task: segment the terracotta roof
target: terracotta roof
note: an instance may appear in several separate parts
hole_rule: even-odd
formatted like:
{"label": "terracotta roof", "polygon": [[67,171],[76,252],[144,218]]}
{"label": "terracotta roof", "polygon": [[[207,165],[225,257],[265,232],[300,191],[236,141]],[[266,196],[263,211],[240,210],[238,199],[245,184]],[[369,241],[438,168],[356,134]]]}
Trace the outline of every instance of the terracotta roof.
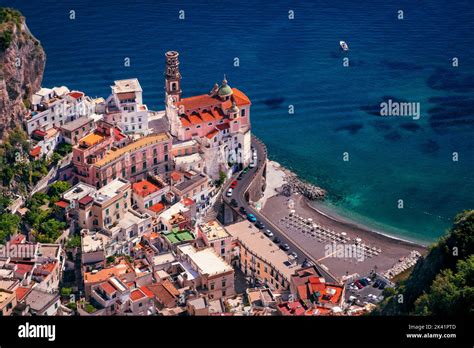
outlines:
{"label": "terracotta roof", "polygon": [[31,290],[31,288],[23,287],[19,287],[15,290],[16,296],[16,298],[18,302],[22,300]]}
{"label": "terracotta roof", "polygon": [[122,133],[122,131],[121,133],[119,129],[115,128],[113,130],[114,132],[115,140],[119,141],[125,138],[127,137]]}
{"label": "terracotta roof", "polygon": [[152,293],[151,291],[147,286],[143,286],[139,288],[147,297],[152,298],[154,297],[153,291]]}
{"label": "terracotta roof", "polygon": [[132,188],[135,193],[142,197],[146,197],[151,194],[159,190],[159,187],[155,185],[147,180],[142,180],[142,181],[132,184]]}
{"label": "terracotta roof", "polygon": [[232,88],[233,92],[233,96],[235,100],[237,106],[250,105],[251,105],[250,99],[241,91],[236,88]]}
{"label": "terracotta roof", "polygon": [[84,96],[84,93],[75,91],[76,92],[72,92],[68,93],[68,95],[76,99],[78,99]]}
{"label": "terracotta roof", "polygon": [[78,201],[79,204],[83,204],[86,205],[93,201],[95,199],[89,195],[87,195],[85,196]]}
{"label": "terracotta roof", "polygon": [[213,130],[206,135],[207,138],[211,139],[216,136],[219,132],[217,129],[215,129]]}
{"label": "terracotta roof", "polygon": [[220,124],[216,126],[217,129],[223,131],[221,130],[229,129],[230,127],[229,123],[222,123],[224,124]]}
{"label": "terracotta roof", "polygon": [[69,203],[65,201],[61,200],[58,201],[54,204],[59,207],[64,209],[68,207],[69,205]]}
{"label": "terracotta roof", "polygon": [[156,203],[158,204],[155,204],[148,208],[149,210],[153,212],[158,213],[164,210],[165,208],[164,204],[160,203]]}
{"label": "terracotta roof", "polygon": [[202,94],[204,95],[200,95],[181,99],[181,101],[177,103],[175,103],[179,106],[183,105],[186,110],[191,110],[199,108],[203,109],[207,107],[207,108],[215,106],[220,106],[221,102],[222,101],[218,99],[211,96],[207,94]]}
{"label": "terracotta roof", "polygon": [[136,289],[131,292],[130,297],[132,301],[136,301],[141,299],[147,296],[139,289]]}
{"label": "terracotta roof", "polygon": [[16,273],[23,275],[30,272],[33,269],[34,265],[30,263],[16,263],[17,267]]}
{"label": "terracotta roof", "polygon": [[35,157],[41,154],[41,147],[39,146],[34,147],[30,152],[30,155],[33,157]]}
{"label": "terracotta roof", "polygon": [[179,296],[179,292],[169,280],[166,280],[162,282],[148,286],[149,289],[154,295],[161,303],[167,303],[174,300]]}
{"label": "terracotta roof", "polygon": [[184,198],[183,200],[183,204],[186,206],[190,206],[194,204],[195,204],[194,200],[193,200],[190,198]]}
{"label": "terracotta roof", "polygon": [[46,136],[47,133],[44,131],[40,129],[37,129],[32,133],[36,136],[42,137]]}
{"label": "terracotta roof", "polygon": [[173,171],[170,175],[171,179],[174,181],[179,181],[181,179],[182,175],[181,173],[177,171]]}
{"label": "terracotta roof", "polygon": [[107,294],[111,295],[116,292],[116,291],[115,287],[111,284],[107,281],[102,283],[101,282],[100,286]]}

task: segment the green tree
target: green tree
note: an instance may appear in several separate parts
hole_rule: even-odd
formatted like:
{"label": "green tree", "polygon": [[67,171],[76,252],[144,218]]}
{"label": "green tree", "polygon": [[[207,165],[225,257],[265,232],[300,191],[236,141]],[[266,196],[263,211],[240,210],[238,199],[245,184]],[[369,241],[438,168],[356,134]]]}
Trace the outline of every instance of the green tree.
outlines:
{"label": "green tree", "polygon": [[0,215],[0,243],[5,243],[8,237],[13,234],[17,232],[20,221],[20,217],[18,215],[5,213]]}
{"label": "green tree", "polygon": [[57,201],[62,194],[68,190],[71,186],[68,182],[64,181],[57,181],[51,185],[48,190],[48,194],[51,199],[51,201]]}
{"label": "green tree", "polygon": [[[462,212],[455,217],[453,226],[447,234],[439,239],[437,243],[430,247],[429,253],[418,261],[409,277],[398,285],[395,293],[386,297],[374,314],[396,315],[417,314],[427,314],[439,313],[443,310],[447,310],[448,302],[458,303],[472,311],[472,297],[469,293],[473,283],[472,274],[468,271],[472,264],[470,259],[474,252],[474,210]],[[459,289],[460,285],[455,284],[463,284],[468,287],[468,293],[460,295]],[[471,301],[469,305],[464,299],[465,297]],[[467,265],[461,261],[467,261]],[[462,271],[458,271],[460,266]],[[400,297],[404,301],[399,301]]]}
{"label": "green tree", "polygon": [[470,315],[474,314],[474,255],[472,255],[466,260],[459,260],[455,271],[448,269],[443,270],[434,280],[428,292],[420,296],[415,302],[415,307],[413,313],[417,315]]}

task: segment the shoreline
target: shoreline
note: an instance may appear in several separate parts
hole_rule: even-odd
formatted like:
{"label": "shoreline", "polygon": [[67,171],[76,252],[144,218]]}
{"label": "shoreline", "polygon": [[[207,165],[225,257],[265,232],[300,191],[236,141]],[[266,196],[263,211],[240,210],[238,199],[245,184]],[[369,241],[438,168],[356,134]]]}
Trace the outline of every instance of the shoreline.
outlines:
{"label": "shoreline", "polygon": [[[319,214],[338,223],[345,224],[351,227],[355,227],[365,231],[369,233],[377,234],[386,238],[391,239],[398,242],[401,242],[419,247],[427,248],[430,246],[419,241],[415,241],[392,235],[388,232],[379,231],[372,228],[371,227],[359,222],[343,216],[333,210],[329,206],[330,213],[319,210],[319,209],[311,204],[311,201],[305,198],[304,200],[307,206],[314,211]],[[323,201],[319,202],[324,205]]]}
{"label": "shoreline", "polygon": [[[418,247],[428,248],[430,244],[425,244],[424,242],[420,241],[406,239],[402,237],[394,235],[387,231],[377,230],[370,226],[358,221],[342,215],[337,211],[326,205],[324,207],[326,210],[316,207],[310,203],[315,202],[318,204],[324,205],[324,198],[320,200],[311,200],[301,195],[306,206],[317,214],[318,214],[339,224],[345,225],[350,228],[356,228],[365,232],[375,234],[394,241],[397,242],[401,242]],[[289,177],[293,177],[304,183],[307,183],[299,178],[298,175],[293,172],[289,169],[283,166],[278,162],[267,159],[267,169],[270,165],[275,170],[280,171],[284,173],[283,182],[281,185],[272,184],[273,187],[277,186],[276,191],[272,196],[281,194],[278,190],[287,180]],[[263,207],[267,199],[271,197],[268,192],[262,203]],[[326,189],[320,188],[324,191]]]}
{"label": "shoreline", "polygon": [[[428,249],[426,245],[387,234],[333,212],[330,208],[326,209],[313,206],[312,201],[300,193],[294,191],[291,195],[285,194],[280,189],[286,182],[288,175],[296,175],[274,161],[267,160],[267,184],[263,197],[259,202],[261,206],[261,211],[307,252],[315,258],[321,264],[328,268],[333,274],[341,279],[357,274],[368,274],[375,270],[382,274],[393,273],[395,269],[399,269],[413,258],[414,253],[418,255],[424,255]],[[327,253],[327,248],[334,243],[340,243],[315,234],[306,229],[299,223],[294,223],[291,217],[293,211],[300,221],[308,221],[324,231],[330,231],[338,235],[343,235],[347,241],[347,245],[361,245],[379,251],[374,255],[370,255],[359,261],[352,256],[339,257]]]}

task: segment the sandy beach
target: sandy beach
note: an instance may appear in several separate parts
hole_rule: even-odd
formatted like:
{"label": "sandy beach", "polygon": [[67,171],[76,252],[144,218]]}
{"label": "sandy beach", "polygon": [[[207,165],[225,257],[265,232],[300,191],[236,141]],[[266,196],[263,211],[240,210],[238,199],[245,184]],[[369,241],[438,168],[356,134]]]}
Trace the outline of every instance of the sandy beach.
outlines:
{"label": "sandy beach", "polygon": [[[350,276],[355,274],[364,275],[373,270],[382,273],[399,264],[414,251],[424,254],[427,250],[424,246],[394,238],[374,231],[367,227],[339,216],[326,209],[314,208],[306,198],[297,193],[288,198],[277,191],[285,182],[285,177],[293,174],[275,162],[269,161],[267,167],[267,185],[264,196],[260,202],[263,208],[261,212],[277,224],[299,246],[317,259],[322,264],[329,268],[332,273],[338,277]],[[312,232],[303,224],[299,221],[311,221],[311,225],[318,226],[324,231],[332,231],[346,239],[343,246],[340,239],[333,240],[329,238],[325,239],[323,235]],[[367,253],[350,255],[346,252],[355,245],[361,246],[378,252],[375,254]],[[339,246],[347,248],[345,254],[338,253],[335,248]]]}

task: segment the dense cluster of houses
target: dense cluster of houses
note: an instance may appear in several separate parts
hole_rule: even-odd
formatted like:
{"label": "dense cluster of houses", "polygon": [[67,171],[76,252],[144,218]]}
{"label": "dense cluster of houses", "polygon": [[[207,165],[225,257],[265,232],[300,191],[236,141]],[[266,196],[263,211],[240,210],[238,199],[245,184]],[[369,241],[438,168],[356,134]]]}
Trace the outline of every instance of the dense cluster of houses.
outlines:
{"label": "dense cluster of houses", "polygon": [[[62,87],[50,89],[44,87],[33,96],[30,111],[25,120],[25,128],[33,144],[30,154],[33,159],[51,156],[62,141],[72,146],[70,162],[56,179],[70,182],[71,188],[62,194],[55,206],[75,234],[80,235],[80,278],[80,283],[73,288],[80,297],[60,298],[58,293],[66,255],[61,244],[32,244],[20,234],[10,241],[9,247],[27,246],[34,249],[29,258],[0,256],[0,310],[2,314],[71,315],[71,301],[77,305],[76,311],[81,315],[221,315],[316,315],[337,313],[343,302],[344,290],[340,284],[328,284],[314,266],[303,270],[282,251],[261,239],[261,233],[246,222],[224,227],[217,220],[204,218],[213,198],[220,193],[217,183],[223,173],[228,177],[237,170],[249,165],[251,160],[250,101],[244,92],[230,87],[225,77],[221,85],[216,84],[208,94],[182,99],[181,78],[177,51],[166,52],[165,85],[165,112],[152,112],[143,104],[142,89],[137,79],[115,81],[108,98],[89,98],[82,92]],[[237,289],[236,271],[254,285],[243,291]]]}

